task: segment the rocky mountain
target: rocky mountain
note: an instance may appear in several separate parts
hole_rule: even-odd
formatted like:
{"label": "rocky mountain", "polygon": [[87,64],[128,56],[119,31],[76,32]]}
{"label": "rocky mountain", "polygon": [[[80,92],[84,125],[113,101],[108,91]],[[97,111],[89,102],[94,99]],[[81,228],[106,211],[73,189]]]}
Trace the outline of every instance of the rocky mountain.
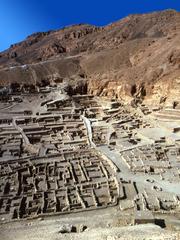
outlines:
{"label": "rocky mountain", "polygon": [[103,27],[99,27],[83,24],[71,26],[55,31],[44,32],[36,33],[28,37],[23,41],[13,45],[5,51],[0,53],[0,82],[1,86],[8,85],[12,83],[39,85],[48,84],[56,84],[63,81],[68,81],[74,91],[87,91],[91,94],[104,96],[115,97],[127,101],[131,101],[134,97],[143,100],[148,104],[170,103],[175,100],[180,101],[180,13],[173,10],[167,10],[165,11],[139,15],[131,15],[121,20]]}

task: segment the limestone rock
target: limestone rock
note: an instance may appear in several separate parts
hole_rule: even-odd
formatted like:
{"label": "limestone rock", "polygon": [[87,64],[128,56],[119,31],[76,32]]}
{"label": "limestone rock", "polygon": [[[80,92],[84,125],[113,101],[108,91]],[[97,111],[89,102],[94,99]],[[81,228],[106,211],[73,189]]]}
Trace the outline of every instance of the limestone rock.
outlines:
{"label": "limestone rock", "polygon": [[[73,79],[72,84],[73,94],[76,89],[75,85],[78,80],[80,75],[87,79],[86,90],[91,94],[121,99],[127,102],[131,102],[136,96],[148,104],[161,104],[161,100],[165,98],[165,102],[179,101],[179,90],[180,88],[178,80],[180,75],[180,52],[179,48],[180,30],[180,13],[172,10],[161,11],[148,14],[131,15],[121,20],[103,27],[97,27],[85,24],[74,25],[58,30],[32,34],[23,41],[13,45],[8,49],[0,54],[0,86],[7,85],[10,81],[21,84],[41,84],[49,73],[60,76],[60,79]],[[84,89],[84,82],[82,82],[82,89]],[[78,83],[77,90],[81,89]]]}

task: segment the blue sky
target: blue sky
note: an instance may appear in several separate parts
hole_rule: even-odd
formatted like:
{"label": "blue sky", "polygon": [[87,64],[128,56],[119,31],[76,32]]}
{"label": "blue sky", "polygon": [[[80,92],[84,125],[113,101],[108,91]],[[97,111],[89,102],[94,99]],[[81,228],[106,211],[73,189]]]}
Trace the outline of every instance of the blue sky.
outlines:
{"label": "blue sky", "polygon": [[130,14],[137,13],[143,13],[160,10],[171,8],[180,11],[180,0],[115,0],[65,0],[67,1],[59,0],[0,0],[0,51],[1,51],[7,48],[12,44],[23,40],[32,33],[39,31],[45,31],[53,29],[57,29],[67,25],[79,23],[87,23],[101,26],[117,20]]}

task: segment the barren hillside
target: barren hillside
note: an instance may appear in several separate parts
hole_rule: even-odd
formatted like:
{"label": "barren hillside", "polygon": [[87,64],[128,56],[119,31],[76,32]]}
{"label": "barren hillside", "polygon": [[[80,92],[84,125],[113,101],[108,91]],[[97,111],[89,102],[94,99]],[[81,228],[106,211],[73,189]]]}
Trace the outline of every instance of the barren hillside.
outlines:
{"label": "barren hillside", "polygon": [[180,13],[173,10],[140,15],[131,15],[119,21],[104,27],[97,27],[83,24],[71,26],[60,30],[33,34],[24,41],[13,45],[7,50],[0,54],[0,81],[1,85],[8,85],[12,82],[17,82],[21,84],[52,84],[64,81],[69,81],[74,85],[78,81],[87,85],[88,92],[97,95],[115,97],[129,101],[136,97],[151,103],[157,103],[164,102],[169,103],[179,99],[180,83]]}

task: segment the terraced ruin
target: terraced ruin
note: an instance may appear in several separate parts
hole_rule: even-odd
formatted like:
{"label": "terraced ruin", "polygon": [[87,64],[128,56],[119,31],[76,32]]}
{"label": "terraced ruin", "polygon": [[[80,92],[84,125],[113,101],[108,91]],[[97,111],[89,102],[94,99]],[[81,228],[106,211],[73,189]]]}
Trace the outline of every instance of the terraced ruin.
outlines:
{"label": "terraced ruin", "polygon": [[143,240],[179,240],[180,224],[180,90],[180,51],[179,47],[180,31],[180,13],[173,10],[166,11],[143,14],[130,15],[121,20],[103,27],[92,26],[85,24],[73,25],[57,30],[32,34],[23,41],[12,45],[0,54],[0,239],[5,240],[41,239],[54,240],[60,239],[73,240],[89,239],[100,240]]}
{"label": "terraced ruin", "polygon": [[[141,213],[141,217],[134,215],[134,224],[140,220],[150,222],[162,215],[170,217],[179,216],[180,196],[179,182],[180,146],[180,129],[179,125],[180,117],[180,108],[178,104],[163,110],[151,109],[140,103],[136,109],[129,105],[125,105],[121,101],[88,95],[76,95],[70,96],[65,92],[62,84],[57,87],[42,89],[35,93],[22,92],[19,96],[15,93],[7,95],[6,99],[1,99],[0,136],[0,207],[1,223],[20,219],[26,219],[64,214],[111,207],[119,207],[120,211],[127,213]],[[168,119],[169,113],[174,116],[173,121]]]}

